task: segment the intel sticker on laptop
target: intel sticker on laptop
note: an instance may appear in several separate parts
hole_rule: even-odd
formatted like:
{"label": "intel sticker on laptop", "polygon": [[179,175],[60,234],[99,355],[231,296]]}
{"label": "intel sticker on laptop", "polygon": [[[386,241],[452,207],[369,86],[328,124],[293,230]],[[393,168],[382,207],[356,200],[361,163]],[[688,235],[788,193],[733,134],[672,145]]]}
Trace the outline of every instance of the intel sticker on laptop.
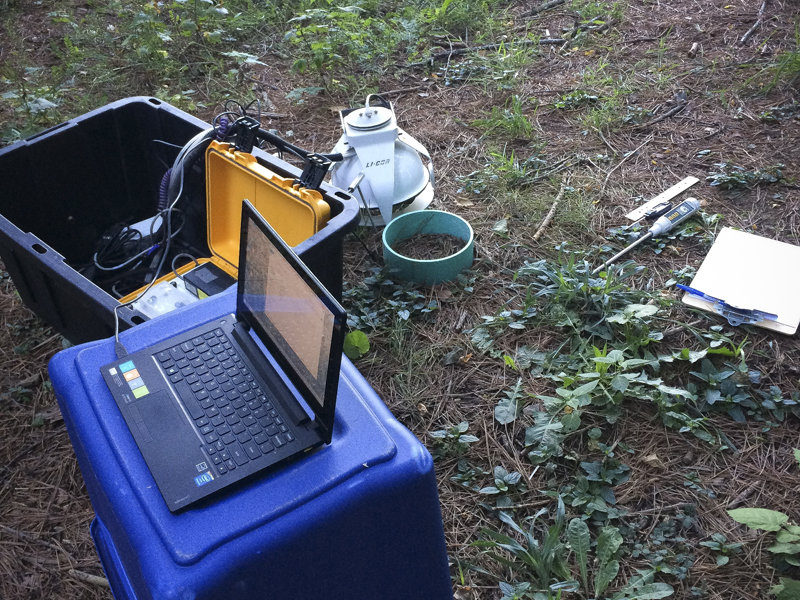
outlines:
{"label": "intel sticker on laptop", "polygon": [[212,482],[214,478],[210,471],[206,471],[208,472],[202,474],[195,477],[194,480],[197,486],[200,487],[208,483]]}

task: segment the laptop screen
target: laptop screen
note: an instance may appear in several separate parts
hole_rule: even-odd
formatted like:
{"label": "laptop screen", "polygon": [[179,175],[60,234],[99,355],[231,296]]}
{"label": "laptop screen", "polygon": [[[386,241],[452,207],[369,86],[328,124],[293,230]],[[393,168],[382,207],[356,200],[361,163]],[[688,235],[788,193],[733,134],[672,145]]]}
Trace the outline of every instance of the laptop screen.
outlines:
{"label": "laptop screen", "polygon": [[243,291],[241,301],[250,318],[256,321],[290,365],[320,406],[324,406],[332,339],[334,335],[335,316],[289,261],[251,219],[246,219],[245,244],[246,260],[241,274]]}

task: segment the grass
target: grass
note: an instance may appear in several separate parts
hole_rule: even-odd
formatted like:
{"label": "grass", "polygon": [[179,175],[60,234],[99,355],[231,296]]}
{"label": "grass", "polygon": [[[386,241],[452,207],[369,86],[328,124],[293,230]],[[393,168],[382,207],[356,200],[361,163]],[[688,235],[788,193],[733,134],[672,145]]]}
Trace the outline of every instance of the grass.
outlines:
{"label": "grass", "polygon": [[[720,225],[734,226],[798,244],[796,118],[793,90],[800,67],[793,16],[782,5],[766,30],[753,33],[752,46],[731,44],[753,25],[726,5],[575,0],[527,18],[505,3],[478,0],[420,1],[412,5],[362,0],[346,6],[311,0],[266,4],[243,0],[157,4],[128,0],[85,6],[71,0],[25,5],[1,6],[0,137],[7,144],[122,97],[151,94],[209,121],[225,99],[261,100],[265,127],[293,133],[294,143],[326,152],[340,135],[334,109],[358,104],[369,91],[389,92],[401,126],[431,150],[437,175],[436,208],[457,212],[473,223],[477,263],[459,281],[426,289],[393,280],[353,237],[345,242],[345,297],[350,329],[365,332],[371,348],[355,363],[393,412],[434,453],[455,591],[463,600],[669,597],[754,600],[782,579],[800,579],[796,566],[780,563],[725,512],[736,507],[764,507],[797,515],[800,472],[789,450],[796,445],[799,342],[753,328],[743,330],[679,304],[673,283],[690,283]],[[0,375],[4,440],[3,526],[51,544],[7,544],[0,552],[0,597],[107,598],[108,594],[62,570],[74,566],[101,575],[86,526],[90,509],[45,375],[46,359],[63,346],[59,336],[22,307],[7,274],[0,272],[0,354],[8,368]],[[690,174],[702,180],[691,192],[706,202],[705,217],[637,251],[605,277],[590,277],[591,268],[631,240],[624,213]],[[655,124],[680,90],[688,92],[691,108]],[[426,57],[484,44],[498,45],[413,68]],[[538,240],[533,239],[564,181],[565,188],[552,221]],[[704,34],[697,58],[685,57],[700,27]],[[379,232],[361,231],[369,248],[379,248]],[[540,45],[541,39],[561,36],[567,43]],[[68,562],[51,545],[71,553]]]}

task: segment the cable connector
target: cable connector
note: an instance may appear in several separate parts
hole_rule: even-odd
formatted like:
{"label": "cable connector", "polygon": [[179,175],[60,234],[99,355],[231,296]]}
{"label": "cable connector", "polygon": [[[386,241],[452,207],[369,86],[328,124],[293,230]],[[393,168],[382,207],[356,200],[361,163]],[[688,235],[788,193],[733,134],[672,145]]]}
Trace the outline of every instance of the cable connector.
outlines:
{"label": "cable connector", "polygon": [[128,353],[124,345],[118,340],[116,340],[114,346],[116,355],[120,359],[127,357]]}
{"label": "cable connector", "polygon": [[238,151],[242,152],[251,153],[255,145],[256,137],[260,129],[260,123],[254,118],[245,116],[238,119],[234,124],[235,134],[234,148]]}
{"label": "cable connector", "polygon": [[294,181],[307,189],[318,190],[321,183],[325,176],[328,172],[332,161],[328,158],[322,155],[314,153],[309,153],[304,159],[304,168],[299,178]]}

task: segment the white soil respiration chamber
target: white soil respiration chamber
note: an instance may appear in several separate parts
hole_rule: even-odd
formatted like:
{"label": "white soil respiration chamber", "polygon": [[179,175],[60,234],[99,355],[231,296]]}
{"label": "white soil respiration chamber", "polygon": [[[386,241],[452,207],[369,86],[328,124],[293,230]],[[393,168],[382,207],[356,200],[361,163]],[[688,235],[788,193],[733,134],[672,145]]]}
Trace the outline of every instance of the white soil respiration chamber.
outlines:
{"label": "white soil respiration chamber", "polygon": [[[333,153],[341,153],[344,158],[333,165],[331,179],[334,186],[354,192],[361,205],[361,225],[384,225],[400,214],[424,209],[432,202],[434,190],[434,177],[432,161],[428,152],[417,140],[398,127],[392,104],[378,95],[367,96],[365,106],[341,111],[340,115],[344,133],[333,149]],[[427,162],[427,166],[423,164],[423,156]]]}

